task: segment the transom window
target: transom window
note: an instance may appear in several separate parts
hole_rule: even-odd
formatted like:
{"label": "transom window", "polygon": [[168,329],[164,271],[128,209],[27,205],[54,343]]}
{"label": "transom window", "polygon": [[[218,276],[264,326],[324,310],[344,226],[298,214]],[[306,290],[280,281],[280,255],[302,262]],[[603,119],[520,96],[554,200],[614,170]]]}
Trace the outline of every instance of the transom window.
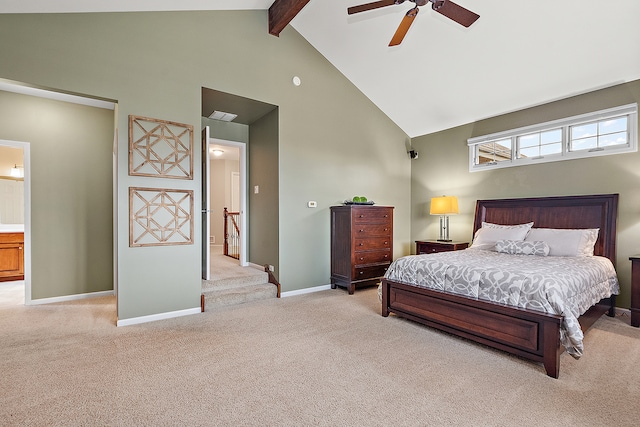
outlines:
{"label": "transom window", "polygon": [[505,167],[602,155],[637,151],[637,103],[610,109],[526,127],[468,139],[470,158],[470,171]]}

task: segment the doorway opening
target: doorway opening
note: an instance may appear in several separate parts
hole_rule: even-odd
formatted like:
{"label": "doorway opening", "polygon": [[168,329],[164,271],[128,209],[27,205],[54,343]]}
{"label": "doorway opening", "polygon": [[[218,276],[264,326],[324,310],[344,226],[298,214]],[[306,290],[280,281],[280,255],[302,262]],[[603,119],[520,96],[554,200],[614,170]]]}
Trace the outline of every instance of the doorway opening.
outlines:
{"label": "doorway opening", "polygon": [[[207,146],[220,145],[223,151],[228,147],[238,147],[240,151],[240,169],[236,174],[227,174],[223,180],[239,188],[238,201],[228,199],[229,209],[235,211],[234,204],[238,203],[240,224],[239,264],[243,267],[250,265],[257,266],[271,265],[277,273],[279,250],[278,231],[279,227],[278,200],[278,129],[279,123],[277,106],[259,101],[203,87],[202,94],[203,159],[208,158],[210,151]],[[207,229],[213,224],[205,217],[216,212],[211,212],[210,201],[211,196],[205,186],[209,184],[209,162],[203,162],[202,199],[203,279],[210,275],[211,233]],[[215,235],[214,250],[219,245],[224,245],[224,241],[220,242],[220,235]]]}
{"label": "doorway opening", "polygon": [[[0,79],[0,95],[3,99],[5,108],[0,119],[3,137],[12,139],[0,141],[1,146],[21,149],[22,161],[13,161],[23,172],[24,211],[23,216],[24,242],[23,247],[24,305],[32,305],[86,298],[113,294],[115,277],[108,271],[114,268],[115,260],[111,255],[111,246],[116,234],[111,232],[113,194],[92,192],[94,187],[113,188],[115,173],[112,157],[115,125],[115,101],[111,101],[57,92],[7,80]],[[49,114],[57,119],[46,127],[32,125],[33,121]],[[85,176],[93,172],[92,180],[77,180],[76,175]],[[78,129],[77,122],[94,125]],[[31,204],[47,207],[32,211]],[[91,155],[95,156],[88,161],[78,162],[76,158],[85,159]],[[32,261],[32,254],[38,254],[37,265]],[[69,197],[77,202],[71,208]],[[93,245],[82,245],[89,240]],[[32,182],[38,186],[33,190]],[[96,141],[95,145],[85,142]]]}
{"label": "doorway opening", "polygon": [[246,193],[245,179],[240,170],[246,170],[246,157],[244,151],[244,144],[236,142],[210,138],[209,143],[209,158],[210,172],[209,191],[211,212],[209,242],[212,254],[223,254],[238,260],[239,265],[246,264],[245,240],[246,226],[243,221],[246,199],[241,196]]}

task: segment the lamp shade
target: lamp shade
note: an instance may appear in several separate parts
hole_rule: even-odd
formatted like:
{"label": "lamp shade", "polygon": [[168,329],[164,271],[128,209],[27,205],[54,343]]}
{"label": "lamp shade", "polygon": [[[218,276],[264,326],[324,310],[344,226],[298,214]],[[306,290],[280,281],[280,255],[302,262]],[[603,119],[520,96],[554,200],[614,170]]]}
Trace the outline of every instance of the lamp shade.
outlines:
{"label": "lamp shade", "polygon": [[459,214],[458,204],[457,196],[443,196],[441,197],[435,197],[431,199],[430,214],[433,215],[442,215]]}

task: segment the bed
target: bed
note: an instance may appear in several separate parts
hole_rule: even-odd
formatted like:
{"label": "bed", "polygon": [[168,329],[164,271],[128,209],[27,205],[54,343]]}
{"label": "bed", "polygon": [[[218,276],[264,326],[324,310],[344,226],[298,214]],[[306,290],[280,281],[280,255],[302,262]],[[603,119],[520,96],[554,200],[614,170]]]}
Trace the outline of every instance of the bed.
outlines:
{"label": "bed", "polygon": [[[382,316],[387,317],[391,313],[506,352],[543,364],[547,375],[558,379],[560,356],[566,347],[561,344],[561,335],[565,335],[567,319],[563,315],[545,312],[533,308],[513,306],[511,301],[492,302],[477,296],[460,295],[455,289],[433,289],[416,285],[418,278],[393,274],[393,264],[381,282]],[[474,236],[484,223],[507,225],[519,225],[533,222],[535,228],[559,229],[598,229],[597,239],[593,246],[593,255],[606,258],[607,263],[615,266],[616,248],[617,194],[600,195],[484,200],[477,200],[474,222]],[[615,298],[615,294],[598,301],[577,318],[580,330],[585,331],[606,311],[610,317],[614,315]],[[423,255],[418,257],[462,257],[457,251],[443,254]],[[460,252],[477,251],[479,249],[468,249]],[[402,277],[395,280],[389,277]]]}

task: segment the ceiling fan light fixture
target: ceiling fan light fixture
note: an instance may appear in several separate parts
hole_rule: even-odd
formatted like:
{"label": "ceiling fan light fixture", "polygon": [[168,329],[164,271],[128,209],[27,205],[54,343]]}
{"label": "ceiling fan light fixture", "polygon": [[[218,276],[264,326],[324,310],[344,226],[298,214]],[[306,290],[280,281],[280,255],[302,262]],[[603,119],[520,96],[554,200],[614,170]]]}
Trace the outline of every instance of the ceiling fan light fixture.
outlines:
{"label": "ceiling fan light fixture", "polygon": [[[468,27],[478,19],[479,15],[457,4],[450,0],[408,0],[416,5],[407,12],[388,46],[395,46],[401,43],[409,29],[418,12],[418,7],[423,6],[430,2],[432,3],[432,9],[444,16],[465,27]],[[402,4],[405,0],[379,0],[373,2],[350,7],[346,10],[349,15],[389,6]]]}

